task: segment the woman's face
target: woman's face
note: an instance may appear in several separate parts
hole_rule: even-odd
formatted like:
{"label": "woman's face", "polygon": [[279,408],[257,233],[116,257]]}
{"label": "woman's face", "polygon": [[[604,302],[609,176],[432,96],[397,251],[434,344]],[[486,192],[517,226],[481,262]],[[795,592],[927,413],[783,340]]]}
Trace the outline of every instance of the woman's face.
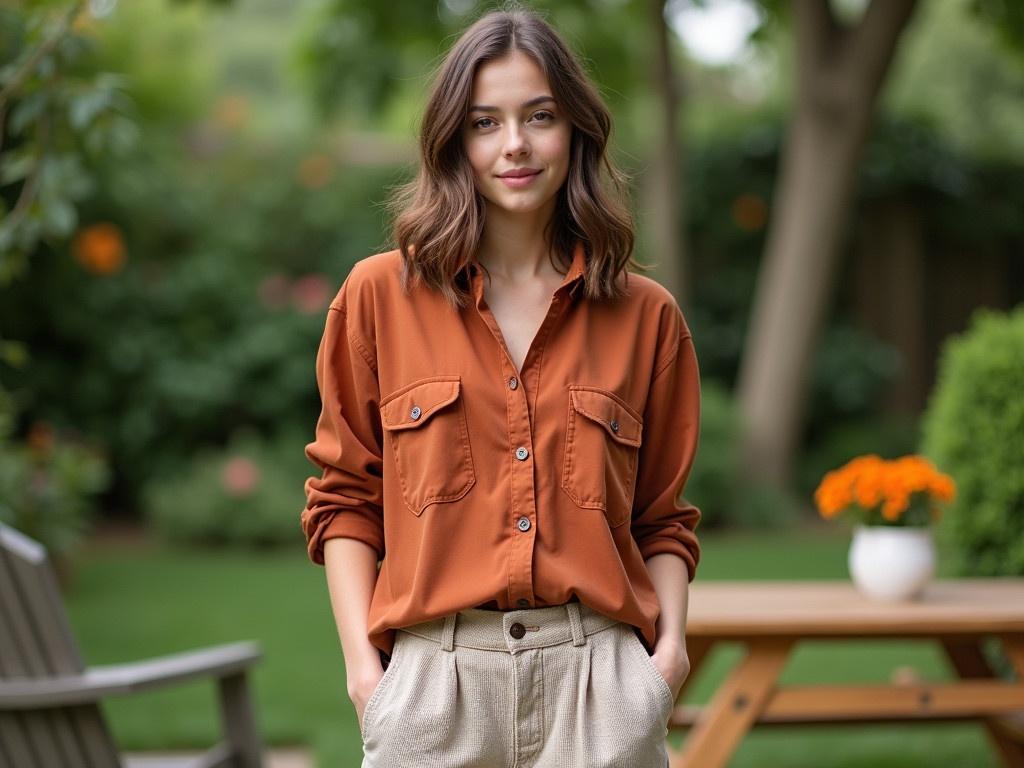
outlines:
{"label": "woman's face", "polygon": [[[532,213],[548,205],[553,211],[556,194],[567,178],[569,161],[572,126],[554,100],[546,77],[531,57],[514,50],[505,57],[488,62],[479,67],[474,78],[470,109],[464,124],[464,146],[475,177],[477,189],[490,205],[511,213]],[[535,172],[529,176],[516,179],[501,176],[509,171],[525,169]]]}

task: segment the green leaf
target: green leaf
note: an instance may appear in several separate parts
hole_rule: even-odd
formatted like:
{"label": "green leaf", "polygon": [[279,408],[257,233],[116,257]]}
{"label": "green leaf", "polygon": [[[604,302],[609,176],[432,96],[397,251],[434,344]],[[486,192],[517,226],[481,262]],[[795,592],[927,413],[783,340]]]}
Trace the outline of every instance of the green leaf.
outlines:
{"label": "green leaf", "polygon": [[28,126],[37,121],[40,116],[45,110],[49,102],[49,92],[45,90],[40,90],[26,95],[16,103],[11,113],[9,128],[11,136],[17,136],[22,134]]}
{"label": "green leaf", "polygon": [[50,233],[62,237],[70,235],[74,230],[78,220],[77,212],[74,206],[65,199],[59,198],[50,200],[43,208],[43,226]]}
{"label": "green leaf", "polygon": [[0,184],[6,185],[25,178],[31,173],[36,161],[31,147],[20,147],[0,156]]}

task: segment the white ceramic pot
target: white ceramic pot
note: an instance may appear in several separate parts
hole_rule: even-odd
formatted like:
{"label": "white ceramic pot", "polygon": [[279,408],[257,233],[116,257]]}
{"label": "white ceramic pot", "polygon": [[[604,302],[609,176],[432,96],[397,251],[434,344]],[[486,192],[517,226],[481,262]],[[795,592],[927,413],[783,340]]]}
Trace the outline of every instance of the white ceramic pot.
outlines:
{"label": "white ceramic pot", "polygon": [[919,596],[934,574],[936,559],[935,548],[931,527],[902,527],[857,525],[854,530],[848,557],[848,566],[853,582],[862,593],[874,599],[896,601],[913,599]]}

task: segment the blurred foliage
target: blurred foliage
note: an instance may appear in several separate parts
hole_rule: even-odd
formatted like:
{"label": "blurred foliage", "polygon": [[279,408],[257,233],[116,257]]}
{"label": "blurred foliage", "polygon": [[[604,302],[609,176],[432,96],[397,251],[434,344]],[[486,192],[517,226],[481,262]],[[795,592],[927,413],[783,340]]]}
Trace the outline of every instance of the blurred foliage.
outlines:
{"label": "blurred foliage", "polygon": [[[216,468],[244,448],[258,465],[311,437],[319,409],[313,367],[326,305],[355,261],[385,247],[387,227],[382,204],[391,186],[406,178],[415,148],[414,126],[430,72],[461,28],[484,7],[470,0],[380,5],[364,0],[307,0],[294,6],[265,0],[217,4],[135,0],[98,19],[81,13],[49,55],[50,64],[34,68],[7,103],[0,161],[30,156],[39,170],[51,162],[73,176],[36,195],[17,234],[24,270],[0,290],[0,420],[7,419],[13,440],[27,441],[35,423],[87,436],[107,453],[114,471],[104,502],[106,513],[139,516],[147,501],[167,512],[176,483],[188,487],[202,509],[226,516]],[[734,406],[726,393],[735,376],[768,219],[786,116],[784,99],[745,99],[732,84],[743,66],[759,66],[784,83],[788,38],[773,37],[772,57],[715,69],[690,62],[674,41],[688,86],[688,222],[693,251],[696,306],[688,317],[699,351],[706,394],[701,446],[688,491],[710,526],[786,520],[792,502],[725,479],[733,465]],[[944,94],[928,113],[899,102],[879,119],[866,150],[857,207],[908,195],[921,208],[930,237],[1000,250],[1019,242],[1024,173],[1005,153],[976,151],[981,138],[1003,136],[1002,124],[974,126],[973,143],[952,143],[949,131],[963,107]],[[634,172],[647,163],[654,97],[647,72],[651,21],[633,0],[570,0],[537,3],[581,55],[615,115],[614,153]],[[879,394],[898,370],[891,349],[850,325],[848,308],[836,306],[816,364],[806,445],[807,465],[865,444],[904,446],[909,428],[888,432],[877,416]],[[70,3],[36,3],[0,10],[1,79],[5,84],[54,33]],[[956,66],[975,73],[997,70],[1005,60],[973,39]],[[1013,72],[989,79],[992,114],[1014,115]],[[19,175],[0,182],[3,210],[15,209],[32,171],[21,159]],[[931,88],[944,64],[941,50],[911,75],[916,88]],[[232,536],[255,541],[274,528],[258,513]],[[296,489],[281,490],[281,526],[297,525]],[[955,30],[955,23],[932,9],[928,18]],[[267,483],[293,483],[267,468]],[[43,220],[64,222],[64,229],[45,229]],[[297,450],[306,475],[316,471]]]}
{"label": "blurred foliage", "polygon": [[0,71],[0,286],[25,269],[26,259],[41,242],[52,245],[71,235],[79,221],[77,207],[95,189],[87,160],[112,162],[139,138],[130,116],[132,105],[124,93],[125,79],[116,73],[99,71],[95,65],[95,43],[83,33],[90,23],[82,1],[55,10],[53,3],[34,2],[19,11],[0,7],[0,61],[6,62]]}
{"label": "blurred foliage", "polygon": [[224,450],[203,449],[194,453],[182,469],[152,482],[145,491],[147,516],[157,531],[169,541],[207,546],[228,545],[294,545],[300,530],[297,516],[287,512],[300,510],[304,503],[303,482],[311,473],[303,449],[307,440],[303,432],[293,429],[269,440],[246,428],[234,434]]}
{"label": "blurred foliage", "polygon": [[[90,529],[96,515],[96,496],[106,488],[110,480],[110,466],[101,449],[78,438],[56,434],[49,424],[35,423],[25,443],[15,444],[0,436],[0,521],[9,524],[44,545],[52,556],[68,554]],[[0,414],[5,408],[0,403]]]}
{"label": "blurred foliage", "polygon": [[937,383],[923,420],[922,451],[942,470],[951,475],[957,484],[957,495],[937,530],[946,547],[957,557],[956,567],[959,574],[974,576],[1024,575],[1024,438],[1024,303],[1006,315],[982,308],[973,315],[968,330],[947,340],[943,348]]}
{"label": "blurred foliage", "polygon": [[[731,393],[715,380],[703,380],[701,388],[701,435],[697,456],[685,489],[685,496],[701,510],[700,530],[730,527],[783,527],[794,520],[800,510],[793,498],[756,483],[739,473],[738,440],[741,427],[741,414]],[[702,356],[703,346],[697,353]]]}
{"label": "blurred foliage", "polygon": [[1007,46],[1024,59],[1024,5],[1018,0],[972,0],[970,8],[975,15],[991,23]]}

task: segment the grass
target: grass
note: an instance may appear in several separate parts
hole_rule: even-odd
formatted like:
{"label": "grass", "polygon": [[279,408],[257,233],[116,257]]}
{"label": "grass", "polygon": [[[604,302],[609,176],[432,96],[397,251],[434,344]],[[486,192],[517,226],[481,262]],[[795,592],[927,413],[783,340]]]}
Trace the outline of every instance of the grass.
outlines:
{"label": "grass", "polygon": [[[68,602],[71,620],[88,664],[116,663],[220,643],[256,638],[264,649],[264,660],[255,668],[252,681],[260,726],[268,744],[310,746],[322,767],[357,768],[362,758],[356,715],[346,693],[343,660],[331,614],[323,571],[309,562],[300,543],[289,552],[247,553],[172,548],[141,540],[95,542],[83,552]],[[998,765],[979,725],[962,724],[755,729],[743,742],[729,768],[913,768],[938,765],[985,768]],[[837,526],[781,532],[704,533],[699,580],[746,578],[844,578],[848,534]],[[118,744],[125,750],[205,747],[216,741],[218,717],[211,683],[192,683],[175,689],[109,700],[103,704]],[[798,648],[782,676],[782,683],[885,681],[895,666],[913,665],[926,680],[951,679],[950,669],[937,649],[925,643],[894,642],[876,643],[807,643]],[[715,652],[701,670],[686,701],[705,703],[740,655],[740,647],[727,646]],[[685,735],[676,732],[670,738],[678,747]]]}

